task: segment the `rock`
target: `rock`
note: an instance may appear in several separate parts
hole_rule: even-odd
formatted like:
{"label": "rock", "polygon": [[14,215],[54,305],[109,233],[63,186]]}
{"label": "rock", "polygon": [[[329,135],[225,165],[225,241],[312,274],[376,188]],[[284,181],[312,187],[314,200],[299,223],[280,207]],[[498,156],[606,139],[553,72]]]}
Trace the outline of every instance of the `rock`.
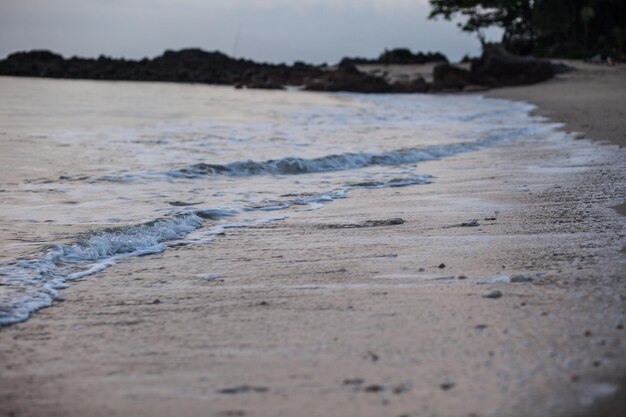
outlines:
{"label": "rock", "polygon": [[338,71],[340,71],[347,74],[353,74],[357,75],[361,73],[360,72],[357,68],[355,64],[351,62],[344,59],[345,60],[342,60],[338,66]]}
{"label": "rock", "polygon": [[439,269],[443,269],[447,266],[443,263],[442,263],[438,266]]}
{"label": "rock", "polygon": [[203,275],[197,276],[201,279],[208,282],[223,281],[222,279],[221,281],[219,275],[213,274],[209,274],[211,275]]}
{"label": "rock", "polygon": [[18,52],[11,54],[5,59],[0,62],[0,74],[4,75],[23,76],[45,77],[60,78],[66,70],[66,64],[64,59],[61,55],[45,50],[33,50],[29,52]]}
{"label": "rock", "polygon": [[393,87],[382,78],[369,75],[362,73],[352,63],[345,63],[335,71],[327,71],[323,73],[318,77],[314,78],[305,86],[305,90],[314,91],[343,92],[376,93],[387,93],[393,91]]}
{"label": "rock", "polygon": [[247,84],[246,85],[247,88],[252,89],[257,89],[278,90],[283,90],[285,89],[283,85],[267,80],[268,81],[260,82],[255,82]]}
{"label": "rock", "polygon": [[458,225],[460,227],[475,227],[480,226],[480,223],[477,221],[479,220],[473,219],[475,220],[471,220],[468,222],[464,222]]}
{"label": "rock", "polygon": [[514,275],[510,277],[510,282],[513,283],[522,283],[529,282],[533,281],[533,277],[527,275],[517,274],[519,275]]}
{"label": "rock", "polygon": [[398,93],[424,93],[428,92],[432,87],[427,83],[423,77],[419,77],[409,82],[396,82],[392,84],[392,91]]}
{"label": "rock", "polygon": [[364,383],[365,382],[364,379],[360,378],[354,378],[352,379],[345,379],[343,382],[344,385],[360,385]]}
{"label": "rock", "polygon": [[362,222],[358,223],[336,224],[330,224],[320,225],[319,228],[330,229],[356,228],[380,227],[383,226],[389,226],[400,225],[406,222],[401,218],[389,218],[391,219],[373,220],[369,220]]}
{"label": "rock", "polygon": [[502,292],[498,290],[495,290],[483,296],[484,298],[497,299],[502,297],[503,296]]}
{"label": "rock", "polygon": [[320,75],[322,71],[316,66],[299,63],[289,66],[257,63],[249,60],[232,58],[218,51],[210,52],[192,48],[175,51],[169,50],[152,59],[133,60],[117,59],[101,56],[97,59],[72,57],[68,59],[49,51],[38,50],[15,53],[0,61],[0,75],[26,76],[83,79],[128,80],[186,82],[234,85],[237,89],[246,86],[253,88],[267,88],[278,89],[285,85],[302,85],[307,81]]}
{"label": "rock", "polygon": [[230,394],[257,393],[263,393],[268,391],[268,387],[243,385],[233,387],[225,388],[219,390],[218,393],[225,394]]}
{"label": "rock", "polygon": [[436,90],[463,90],[470,82],[470,71],[451,65],[447,63],[443,63],[435,66],[433,70],[433,88]]}
{"label": "rock", "polygon": [[405,223],[405,220],[401,218],[389,218],[391,219],[377,220],[369,220],[364,222],[364,226],[368,227],[381,226],[385,226],[400,225]]}
{"label": "rock", "polygon": [[452,382],[445,382],[441,384],[440,387],[443,390],[449,390],[451,389],[456,385]]}
{"label": "rock", "polygon": [[495,87],[500,86],[510,86],[531,84],[547,80],[551,78],[555,75],[555,68],[549,61],[537,59],[530,57],[522,57],[507,52],[501,44],[486,44],[482,56],[471,64],[471,76],[470,81],[476,84]]}

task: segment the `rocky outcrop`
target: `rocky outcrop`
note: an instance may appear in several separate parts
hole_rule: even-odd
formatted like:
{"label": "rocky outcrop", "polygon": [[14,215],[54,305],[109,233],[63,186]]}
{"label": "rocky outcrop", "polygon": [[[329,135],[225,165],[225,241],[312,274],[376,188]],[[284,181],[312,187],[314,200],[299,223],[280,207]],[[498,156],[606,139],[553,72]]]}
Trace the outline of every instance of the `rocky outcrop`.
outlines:
{"label": "rocky outcrop", "polygon": [[46,51],[17,52],[0,61],[0,75],[82,79],[148,81],[163,81],[239,85],[249,85],[253,87],[273,88],[289,84],[299,85],[321,73],[320,68],[311,65],[299,64],[294,66],[265,64],[242,59],[233,59],[220,52],[209,52],[198,49],[186,49],[178,51],[167,51],[160,56],[152,59],[133,60],[117,59],[102,56],[96,59],[90,59],[73,57],[65,60],[61,55]]}
{"label": "rocky outcrop", "polygon": [[493,87],[523,85],[536,83],[550,79],[555,75],[555,68],[549,61],[514,55],[506,51],[502,45],[498,44],[489,44],[484,47],[483,55],[478,59],[472,62],[471,69],[471,81],[476,84]]}
{"label": "rocky outcrop", "polygon": [[430,91],[433,87],[428,83],[427,83],[423,77],[419,77],[409,82],[398,82],[391,84],[392,92],[399,93],[426,93]]}
{"label": "rocky outcrop", "polygon": [[393,91],[393,87],[382,78],[362,73],[353,64],[346,61],[342,61],[337,70],[324,72],[318,77],[312,79],[310,83],[306,85],[305,89],[312,91],[319,91],[338,92],[340,91],[366,93],[385,93]]}
{"label": "rocky outcrop", "polygon": [[471,76],[470,71],[445,63],[444,64],[440,64],[434,67],[433,72],[433,89],[438,90],[462,90],[469,85]]}
{"label": "rocky outcrop", "polygon": [[0,75],[84,79],[146,81],[160,81],[232,85],[239,88],[281,89],[288,85],[303,86],[310,91],[340,91],[366,93],[420,93],[434,91],[467,91],[477,85],[490,87],[529,84],[546,80],[554,76],[556,67],[546,61],[512,55],[498,45],[487,45],[481,58],[472,62],[471,72],[448,64],[445,56],[438,54],[412,54],[409,50],[397,49],[385,52],[374,62],[399,64],[433,62],[432,60],[446,61],[434,68],[434,84],[429,84],[422,78],[405,81],[386,81],[384,73],[374,75],[360,72],[355,65],[355,60],[344,59],[337,68],[309,65],[298,61],[292,65],[259,63],[243,59],[234,59],[220,52],[209,52],[198,49],[186,49],[178,51],[167,51],[154,59],[130,60],[109,58],[104,56],[94,59],[73,57],[68,59],[49,51],[39,50],[15,53],[0,61]]}

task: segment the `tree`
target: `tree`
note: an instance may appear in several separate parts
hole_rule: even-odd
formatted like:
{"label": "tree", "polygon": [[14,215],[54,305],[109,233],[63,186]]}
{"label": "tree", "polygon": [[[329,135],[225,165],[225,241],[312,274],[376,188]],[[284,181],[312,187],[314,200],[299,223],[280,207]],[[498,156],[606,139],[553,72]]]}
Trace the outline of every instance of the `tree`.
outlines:
{"label": "tree", "polygon": [[432,8],[429,19],[441,17],[447,20],[460,17],[459,27],[466,32],[475,32],[483,44],[485,40],[484,30],[489,27],[499,27],[504,29],[502,43],[511,51],[524,54],[529,53],[556,56],[583,57],[600,53],[626,58],[626,0],[621,0],[429,0]]}
{"label": "tree", "polygon": [[534,32],[531,24],[535,0],[429,0],[432,8],[429,18],[433,19],[439,17],[449,20],[459,15],[465,18],[464,22],[458,24],[461,29],[468,32],[475,32],[483,45],[485,41],[484,29],[490,27],[499,27],[504,29],[503,41],[506,45],[516,41],[523,40],[531,44],[534,42]]}

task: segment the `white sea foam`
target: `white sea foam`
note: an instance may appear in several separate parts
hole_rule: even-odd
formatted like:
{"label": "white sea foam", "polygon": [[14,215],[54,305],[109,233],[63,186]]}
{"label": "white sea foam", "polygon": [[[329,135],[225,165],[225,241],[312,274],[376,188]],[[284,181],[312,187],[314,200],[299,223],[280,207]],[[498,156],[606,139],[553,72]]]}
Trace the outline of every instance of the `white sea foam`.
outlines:
{"label": "white sea foam", "polygon": [[[112,85],[101,85],[90,91],[89,101],[97,113],[110,115],[102,120],[102,128],[93,126],[91,118],[82,129],[74,125],[83,107],[74,107],[63,86],[55,89],[51,80],[50,93],[63,98],[69,107],[61,112],[47,106],[23,114],[49,114],[55,125],[77,130],[54,135],[48,125],[38,126],[33,118],[19,119],[23,137],[34,137],[39,133],[60,152],[65,149],[84,149],[84,153],[74,168],[57,177],[23,181],[14,185],[3,183],[3,230],[19,231],[48,222],[56,227],[67,223],[95,228],[103,224],[131,224],[75,237],[70,244],[49,245],[36,256],[20,257],[25,247],[11,243],[15,261],[0,264],[0,325],[25,320],[33,311],[49,305],[71,281],[100,273],[124,258],[158,253],[172,246],[211,242],[217,234],[236,228],[243,228],[286,217],[290,211],[317,210],[338,199],[346,198],[352,190],[410,186],[431,182],[433,177],[415,172],[415,164],[478,150],[553,130],[553,125],[538,123],[528,115],[529,105],[469,96],[385,95],[309,95],[305,93],[284,96],[285,102],[268,102],[262,94],[245,95],[222,89],[208,90],[196,97],[191,90],[174,96],[177,117],[172,117],[172,101],[132,109],[136,127],[125,127],[126,114],[110,101]],[[145,91],[138,87],[136,99],[146,100]],[[145,224],[142,219],[156,217],[156,213],[164,217]],[[270,212],[278,216],[258,220]],[[223,217],[234,217],[231,223],[224,222]],[[34,108],[46,100],[30,103]],[[35,242],[26,242],[31,249]]]}
{"label": "white sea foam", "polygon": [[203,225],[204,221],[202,217],[214,219],[235,215],[233,210],[200,210],[196,213],[183,214],[170,219],[160,219],[148,223],[114,229],[107,229],[85,236],[70,244],[50,246],[46,251],[45,255],[38,259],[15,262],[7,266],[0,267],[0,325],[10,324],[25,320],[31,312],[50,305],[57,296],[57,290],[67,287],[67,281],[77,280],[102,271],[111,266],[119,259],[134,256],[139,256],[162,252],[167,246],[167,242],[182,238]]}

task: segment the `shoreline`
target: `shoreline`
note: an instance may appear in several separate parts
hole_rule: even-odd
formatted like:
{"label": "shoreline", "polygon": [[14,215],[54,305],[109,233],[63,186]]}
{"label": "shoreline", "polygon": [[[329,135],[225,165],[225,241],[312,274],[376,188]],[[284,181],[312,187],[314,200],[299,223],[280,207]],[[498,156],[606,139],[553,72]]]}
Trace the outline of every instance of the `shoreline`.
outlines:
{"label": "shoreline", "polygon": [[[558,75],[553,79],[532,86],[503,88],[489,91],[483,95],[490,97],[525,101],[538,106],[532,113],[563,123],[563,130],[575,134],[577,138],[584,138],[616,145],[622,148],[626,148],[626,66],[610,67],[603,65],[586,64],[579,61],[566,60],[566,64],[575,68],[575,71]],[[619,390],[612,397],[600,401],[591,409],[578,415],[593,417],[606,417],[623,415],[626,411],[626,379],[618,382]],[[626,216],[626,201],[611,208],[621,216]],[[621,252],[626,257],[626,244]]]}
{"label": "shoreline", "polygon": [[[624,293],[623,273],[625,261],[619,252],[626,224],[609,208],[619,203],[624,190],[623,156],[612,146],[560,138],[545,143],[522,141],[426,164],[437,180],[432,184],[399,189],[356,190],[352,196],[311,213],[293,213],[283,222],[228,233],[213,245],[177,248],[160,254],[120,263],[104,273],[76,283],[62,293],[66,301],[40,311],[27,321],[0,330],[0,414],[17,416],[204,415],[226,416],[329,415],[511,415],[593,415],[594,410],[578,402],[615,397],[626,372],[623,301],[617,295]],[[559,78],[546,84],[490,91],[487,96],[505,95],[540,105],[538,113],[566,123],[567,131],[584,125],[577,112],[554,108],[538,94],[544,91],[566,91],[572,80]],[[406,223],[379,227],[335,228],[327,226],[401,217]],[[528,275],[533,281],[514,284],[478,283],[501,276]],[[593,123],[585,136],[620,142]],[[193,276],[213,269],[224,281],[203,282]],[[623,129],[623,121],[612,113],[607,123]],[[453,227],[476,217],[480,227]],[[499,290],[501,297],[485,297]]]}
{"label": "shoreline", "polygon": [[624,126],[626,118],[626,65],[611,67],[604,65],[588,64],[577,61],[562,61],[576,70],[562,74],[557,74],[555,78],[538,84],[520,87],[507,87],[490,90],[484,93],[485,97],[501,98],[528,102],[537,106],[536,114],[564,124],[564,129],[571,132],[577,132],[588,139],[616,144],[622,148],[626,147],[626,130]]}

